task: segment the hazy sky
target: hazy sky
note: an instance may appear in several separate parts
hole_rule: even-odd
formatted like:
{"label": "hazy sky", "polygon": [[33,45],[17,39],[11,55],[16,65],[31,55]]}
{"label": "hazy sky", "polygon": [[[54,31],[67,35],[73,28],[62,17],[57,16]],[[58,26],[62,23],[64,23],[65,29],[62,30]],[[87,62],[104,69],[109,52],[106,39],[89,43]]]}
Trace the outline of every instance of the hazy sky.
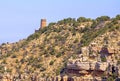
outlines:
{"label": "hazy sky", "polygon": [[34,33],[34,30],[39,28],[41,18],[46,18],[48,22],[55,22],[62,19],[70,17],[75,18],[77,18],[81,16],[92,18],[95,18],[99,16],[106,15],[111,17],[115,17],[118,14],[120,14],[120,0],[0,0],[0,43],[7,42],[14,42],[19,40],[25,38],[31,34]]}

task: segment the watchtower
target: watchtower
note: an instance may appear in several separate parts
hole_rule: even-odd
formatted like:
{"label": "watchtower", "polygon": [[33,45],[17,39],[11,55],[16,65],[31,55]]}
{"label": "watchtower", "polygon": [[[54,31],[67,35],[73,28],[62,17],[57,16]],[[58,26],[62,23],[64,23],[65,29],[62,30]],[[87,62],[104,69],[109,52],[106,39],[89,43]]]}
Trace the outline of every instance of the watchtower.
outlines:
{"label": "watchtower", "polygon": [[41,27],[40,25],[41,28],[46,27],[46,19],[41,19]]}

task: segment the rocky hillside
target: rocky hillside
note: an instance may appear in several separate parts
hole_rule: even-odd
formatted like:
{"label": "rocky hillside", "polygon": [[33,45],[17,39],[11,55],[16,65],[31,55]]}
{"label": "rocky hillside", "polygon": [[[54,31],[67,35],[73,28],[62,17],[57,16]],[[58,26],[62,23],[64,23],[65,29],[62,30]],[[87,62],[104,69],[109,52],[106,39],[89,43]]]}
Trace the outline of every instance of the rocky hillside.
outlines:
{"label": "rocky hillside", "polygon": [[[15,43],[3,43],[0,47],[0,72],[2,76],[3,79],[5,75],[16,79],[22,79],[26,81],[29,81],[30,78],[34,76],[41,77],[54,77],[60,75],[66,76],[65,75],[73,77],[74,76],[80,77],[81,75],[82,74],[74,75],[70,73],[69,72],[70,68],[66,65],[68,65],[71,59],[71,61],[79,60],[83,57],[87,57],[83,59],[87,62],[91,61],[92,62],[96,62],[98,61],[97,57],[100,56],[99,59],[102,59],[99,61],[105,62],[109,62],[107,61],[113,62],[113,61],[119,65],[120,63],[120,15],[118,15],[114,18],[111,18],[107,16],[102,16],[95,19],[86,18],[82,17],[78,18],[77,20],[73,18],[69,18],[59,21],[55,23],[51,23],[46,27],[42,28],[37,32],[36,32],[25,39]],[[109,57],[106,56],[107,52],[103,49],[106,49],[113,55]],[[91,73],[87,71],[90,75],[92,75]],[[101,57],[102,55],[106,57]],[[75,73],[75,71],[72,67],[71,70],[72,68]],[[102,77],[102,75],[99,76]],[[82,57],[80,56],[83,55]],[[81,76],[84,77],[86,76]]]}

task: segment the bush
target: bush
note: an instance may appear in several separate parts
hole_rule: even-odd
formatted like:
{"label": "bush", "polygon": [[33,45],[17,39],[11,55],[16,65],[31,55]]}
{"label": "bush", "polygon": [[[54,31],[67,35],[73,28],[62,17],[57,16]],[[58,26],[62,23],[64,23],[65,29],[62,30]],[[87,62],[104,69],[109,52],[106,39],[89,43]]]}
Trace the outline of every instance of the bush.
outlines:
{"label": "bush", "polygon": [[60,72],[61,68],[59,68],[61,67],[57,68],[56,72],[56,76],[60,74]]}
{"label": "bush", "polygon": [[77,21],[73,18],[66,18],[66,19],[59,21],[58,20],[58,24],[70,24],[75,22]]}
{"label": "bush", "polygon": [[109,77],[108,76],[107,81],[114,81],[113,77]]}
{"label": "bush", "polygon": [[116,18],[118,20],[120,20],[120,15],[117,15]]}
{"label": "bush", "polygon": [[120,65],[120,60],[119,61],[118,59],[117,64]]}
{"label": "bush", "polygon": [[16,59],[16,63],[20,62],[18,60],[18,59]]}
{"label": "bush", "polygon": [[53,65],[54,63],[54,61],[50,61],[49,65]]}
{"label": "bush", "polygon": [[106,25],[105,27],[98,30],[92,29],[87,30],[90,32],[85,31],[83,37],[82,35],[81,42],[82,46],[88,46],[91,42],[92,41],[98,36],[104,34],[108,29],[108,27]]}
{"label": "bush", "polygon": [[57,58],[61,57],[62,53],[60,51],[56,56]]}
{"label": "bush", "polygon": [[76,20],[79,22],[88,22],[92,20],[90,18],[80,17]]}
{"label": "bush", "polygon": [[7,64],[6,60],[4,59],[2,63],[5,64]]}
{"label": "bush", "polygon": [[35,33],[31,35],[27,38],[27,41],[30,41],[34,39],[36,39],[41,35],[39,33]]}
{"label": "bush", "polygon": [[36,66],[36,68],[41,68],[42,66],[42,64],[38,64],[34,66]]}
{"label": "bush", "polygon": [[48,27],[49,25],[50,27],[56,24],[57,23],[51,22],[53,23],[49,23]]}
{"label": "bush", "polygon": [[11,58],[16,58],[17,57],[14,53]]}
{"label": "bush", "polygon": [[101,60],[102,62],[106,62],[107,61],[106,57],[102,57]]}
{"label": "bush", "polygon": [[110,17],[106,16],[102,16],[95,19],[98,21],[98,22],[110,20]]}
{"label": "bush", "polygon": [[0,70],[3,70],[4,68],[5,67],[0,65]]}
{"label": "bush", "polygon": [[78,43],[79,41],[80,40],[76,39],[75,38],[74,43]]}

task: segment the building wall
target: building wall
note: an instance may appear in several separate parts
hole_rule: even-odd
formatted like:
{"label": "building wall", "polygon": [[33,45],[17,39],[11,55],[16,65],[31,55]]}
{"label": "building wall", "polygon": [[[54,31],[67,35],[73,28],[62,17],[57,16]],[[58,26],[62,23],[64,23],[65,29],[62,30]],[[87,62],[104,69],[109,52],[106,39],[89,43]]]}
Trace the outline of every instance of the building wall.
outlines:
{"label": "building wall", "polygon": [[46,19],[41,19],[41,27],[40,25],[41,28],[46,27]]}

